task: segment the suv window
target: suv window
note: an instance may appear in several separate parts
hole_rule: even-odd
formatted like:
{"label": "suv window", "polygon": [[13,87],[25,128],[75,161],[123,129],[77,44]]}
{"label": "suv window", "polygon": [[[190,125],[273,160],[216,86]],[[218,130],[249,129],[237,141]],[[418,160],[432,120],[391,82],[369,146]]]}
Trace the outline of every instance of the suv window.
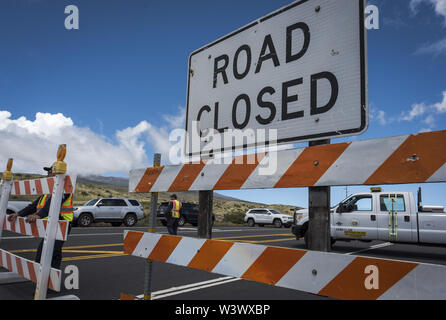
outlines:
{"label": "suv window", "polygon": [[87,206],[92,206],[100,199],[93,199],[89,201],[84,205]]}
{"label": "suv window", "polygon": [[127,202],[126,204],[125,200],[121,199],[113,199],[113,206],[127,206]]}
{"label": "suv window", "polygon": [[198,213],[199,209],[198,205],[197,204],[189,203],[184,203],[182,207],[183,211],[184,214],[197,213]]}
{"label": "suv window", "polygon": [[131,199],[131,200],[128,201],[130,202],[132,206],[140,206],[140,203],[136,200]]}
{"label": "suv window", "polygon": [[103,200],[99,201],[98,205],[105,206],[114,206],[114,200],[112,199],[101,199]]}

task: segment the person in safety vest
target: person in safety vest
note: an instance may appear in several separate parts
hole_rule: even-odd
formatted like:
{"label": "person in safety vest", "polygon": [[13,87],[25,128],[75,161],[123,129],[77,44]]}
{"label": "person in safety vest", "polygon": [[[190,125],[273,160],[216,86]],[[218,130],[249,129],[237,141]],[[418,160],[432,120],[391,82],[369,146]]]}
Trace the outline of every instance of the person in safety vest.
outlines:
{"label": "person in safety vest", "polygon": [[167,211],[165,214],[167,221],[167,227],[169,234],[173,235],[177,235],[178,223],[180,217],[182,213],[182,204],[181,202],[177,200],[177,196],[174,194],[169,198],[171,199],[169,202]]}
{"label": "person in safety vest", "polygon": [[[18,212],[8,216],[8,221],[14,221],[17,216],[26,217],[25,222],[32,223],[39,219],[48,219],[48,217],[51,201],[51,194],[39,196],[36,200],[29,205]],[[73,219],[73,195],[71,194],[64,194],[61,205],[59,220],[66,220],[70,222],[69,224],[68,233],[71,231],[71,222]],[[62,247],[65,241],[55,240],[51,265],[51,268],[60,269],[62,258]],[[41,256],[44,240],[42,239],[38,247],[35,262],[40,263]],[[47,171],[47,176],[50,177],[54,176],[51,167],[44,167],[44,170]]]}

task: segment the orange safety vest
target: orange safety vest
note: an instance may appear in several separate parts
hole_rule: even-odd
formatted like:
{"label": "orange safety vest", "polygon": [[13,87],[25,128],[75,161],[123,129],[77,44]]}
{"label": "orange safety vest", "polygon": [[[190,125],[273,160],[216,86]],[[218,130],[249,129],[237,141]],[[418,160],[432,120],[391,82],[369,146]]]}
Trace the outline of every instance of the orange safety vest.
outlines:
{"label": "orange safety vest", "polygon": [[176,200],[171,200],[172,204],[173,204],[172,207],[171,213],[173,218],[179,218],[180,216],[180,210],[182,205],[180,201]]}
{"label": "orange safety vest", "polygon": [[[69,197],[63,202],[61,206],[60,215],[64,220],[71,221],[73,220],[73,209],[72,194],[69,194]],[[38,211],[44,207],[48,198],[48,195],[43,195],[40,199],[38,204],[37,207],[37,211]],[[46,217],[42,219],[48,219],[48,217]]]}

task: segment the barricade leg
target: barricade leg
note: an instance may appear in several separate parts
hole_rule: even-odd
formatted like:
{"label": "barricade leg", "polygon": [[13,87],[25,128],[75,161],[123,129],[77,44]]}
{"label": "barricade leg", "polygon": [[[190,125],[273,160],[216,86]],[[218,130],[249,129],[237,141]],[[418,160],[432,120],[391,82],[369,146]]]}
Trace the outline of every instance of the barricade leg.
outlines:
{"label": "barricade leg", "polygon": [[61,203],[64,191],[65,174],[58,174],[55,178],[55,183],[52,195],[48,218],[48,224],[45,236],[42,252],[40,263],[40,270],[37,283],[35,295],[35,300],[45,300],[48,286],[48,279],[50,271],[53,252],[56,236],[60,210],[60,203]]}
{"label": "barricade leg", "polygon": [[[7,209],[7,205],[8,203],[13,181],[12,180],[12,176],[10,172],[12,164],[12,159],[8,160],[8,164],[6,172],[10,174],[4,173],[2,182],[0,188],[1,188],[0,195],[1,195],[0,202],[0,243],[2,239],[3,226],[5,222]],[[0,272],[0,284],[8,284],[22,282],[28,281],[14,272]]]}

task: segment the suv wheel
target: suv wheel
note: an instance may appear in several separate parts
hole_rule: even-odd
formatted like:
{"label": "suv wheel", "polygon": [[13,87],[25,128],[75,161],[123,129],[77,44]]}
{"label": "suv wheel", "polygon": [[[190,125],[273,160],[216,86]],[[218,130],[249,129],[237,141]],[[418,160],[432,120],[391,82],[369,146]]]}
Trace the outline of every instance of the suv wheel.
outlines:
{"label": "suv wheel", "polygon": [[134,226],[137,222],[137,219],[135,214],[130,213],[126,215],[123,221],[125,226],[130,227]]}
{"label": "suv wheel", "polygon": [[249,227],[254,227],[255,225],[255,221],[252,219],[248,219],[248,223],[247,221]]}
{"label": "suv wheel", "polygon": [[282,226],[282,221],[279,219],[275,219],[273,222],[274,226],[277,228],[281,228]]}
{"label": "suv wheel", "polygon": [[91,214],[88,213],[84,213],[80,215],[78,219],[78,225],[82,227],[86,227],[90,226],[93,222],[93,218]]}
{"label": "suv wheel", "polygon": [[179,220],[178,221],[178,226],[182,226],[180,227],[184,226],[186,222],[184,216],[180,216]]}

